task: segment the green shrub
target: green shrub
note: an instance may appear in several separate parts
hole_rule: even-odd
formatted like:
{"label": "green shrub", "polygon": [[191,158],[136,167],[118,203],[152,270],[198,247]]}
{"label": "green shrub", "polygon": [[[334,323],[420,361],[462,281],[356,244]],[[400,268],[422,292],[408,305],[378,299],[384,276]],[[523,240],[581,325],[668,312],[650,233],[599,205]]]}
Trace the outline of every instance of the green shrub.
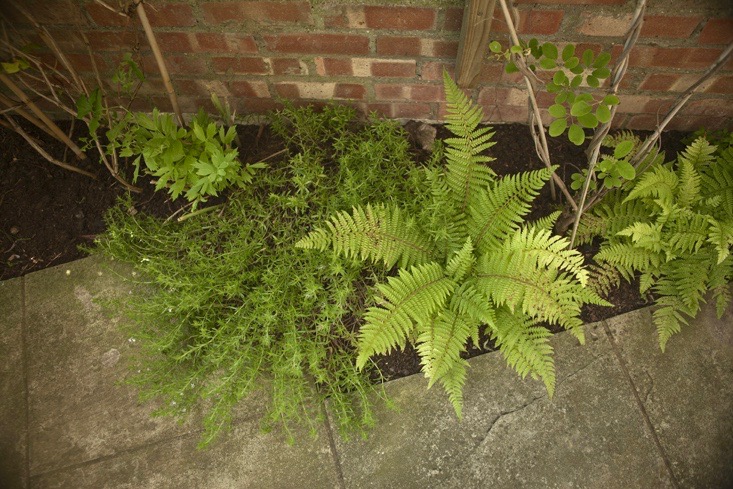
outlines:
{"label": "green shrub", "polygon": [[339,255],[382,264],[386,270],[399,265],[398,275],[378,285],[377,305],[368,308],[359,335],[357,366],[364,369],[373,355],[404,347],[408,341],[415,344],[430,386],[437,381],[444,386],[459,418],[467,363],[461,356],[469,339],[478,346],[479,328],[483,326],[499,347],[509,364],[523,377],[530,374],[543,380],[550,395],[554,392],[555,374],[548,329],[538,323],[545,321],[568,329],[582,342],[584,337],[579,312],[583,303],[608,304],[584,285],[588,274],[582,267],[582,254],[569,249],[566,239],[551,235],[549,228],[558,214],[534,224],[524,224],[532,201],[552,174],[546,169],[498,178],[486,164],[492,160],[481,152],[493,145],[491,128],[478,127],[483,115],[479,107],[472,104],[446,73],[444,77],[448,107],[447,126],[456,136],[446,140],[446,167],[427,169],[425,182],[414,188],[408,199],[394,199],[391,203],[357,206],[350,212],[341,211],[296,244],[300,248],[324,250],[332,249]]}
{"label": "green shrub", "polygon": [[599,290],[607,290],[619,281],[619,275],[629,280],[638,274],[642,293],[651,290],[658,296],[654,319],[658,333],[660,349],[664,350],[669,338],[698,313],[706,292],[712,291],[720,316],[733,299],[729,283],[733,278],[733,257],[729,254],[733,241],[733,150],[718,151],[703,138],[698,138],[674,162],[665,164],[657,157],[643,175],[633,183],[611,193],[589,213],[583,216],[579,234],[585,242],[599,235],[602,239],[601,249],[595,258],[601,265],[593,276]]}
{"label": "green shrub", "polygon": [[274,116],[275,125],[292,137],[291,156],[283,163],[275,163],[249,185],[233,193],[222,208],[194,215],[182,222],[168,222],[126,212],[128,205],[121,205],[108,215],[108,231],[98,239],[98,248],[103,254],[134,264],[147,287],[147,296],[132,298],[126,308],[133,320],[130,334],[144,346],[132,382],[139,387],[145,399],[157,398],[162,404],[157,413],[184,416],[196,408],[206,411],[203,446],[231,422],[232,407],[255,391],[264,391],[271,401],[263,423],[264,427],[282,426],[288,434],[294,425],[303,424],[315,430],[322,413],[312,408],[327,397],[342,433],[360,432],[372,423],[369,393],[379,389],[353,365],[356,324],[361,320],[365,291],[380,272],[364,265],[326,255],[295,253],[292,246],[304,232],[333,213],[368,200],[404,199],[421,176],[409,159],[407,142],[398,124],[387,121],[373,121],[360,130],[351,130],[354,111],[341,107],[328,107],[322,114],[290,107]]}

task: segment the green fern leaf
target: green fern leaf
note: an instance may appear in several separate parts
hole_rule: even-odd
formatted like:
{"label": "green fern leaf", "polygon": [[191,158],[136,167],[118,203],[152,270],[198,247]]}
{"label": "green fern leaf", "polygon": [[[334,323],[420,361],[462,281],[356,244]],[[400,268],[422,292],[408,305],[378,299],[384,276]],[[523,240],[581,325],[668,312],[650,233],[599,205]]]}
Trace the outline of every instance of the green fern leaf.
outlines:
{"label": "green fern leaf", "polygon": [[507,236],[517,231],[524,221],[524,217],[531,209],[531,202],[538,195],[539,191],[551,177],[551,169],[542,169],[535,171],[503,177],[487,190],[477,193],[469,210],[467,225],[469,234],[472,238],[474,245],[479,252],[484,253],[499,246]]}
{"label": "green fern leaf", "polygon": [[674,200],[675,193],[679,180],[675,172],[663,166],[658,166],[644,173],[626,198],[625,201],[648,197],[652,197],[657,200],[660,206],[670,205]]}
{"label": "green fern leaf", "polygon": [[368,259],[374,262],[383,262],[386,267],[390,268],[398,263],[402,268],[415,264],[425,263],[435,256],[435,247],[430,241],[399,208],[393,205],[367,205],[365,209],[360,206],[354,208],[351,214],[344,212],[337,213],[326,223],[327,229],[318,228],[296,243],[297,248],[325,250],[331,248],[338,254],[351,258]]}
{"label": "green fern leaf", "polygon": [[461,362],[460,354],[464,350],[467,339],[471,336],[471,332],[477,328],[477,323],[451,310],[444,310],[438,314],[436,319],[419,328],[421,331],[417,340],[417,349],[420,355],[424,374],[429,380],[429,387],[451,371],[454,365]]}
{"label": "green fern leaf", "polygon": [[607,262],[617,267],[622,274],[627,277],[631,276],[637,271],[658,267],[662,260],[660,254],[652,251],[638,248],[629,243],[617,243],[609,245],[604,245],[594,258],[598,262]]}
{"label": "green fern leaf", "polygon": [[475,262],[474,249],[470,237],[467,238],[463,248],[454,254],[449,260],[446,267],[446,274],[457,282],[462,281],[468,274],[471,270]]}
{"label": "green fern leaf", "polygon": [[721,202],[720,205],[722,210],[727,218],[733,218],[733,147],[730,147],[721,153],[714,164],[711,164],[701,169],[702,191],[703,196],[707,199],[719,198]]}
{"label": "green fern leaf", "polygon": [[382,296],[381,305],[370,307],[365,315],[365,322],[360,331],[356,364],[360,369],[365,366],[370,356],[389,352],[396,347],[404,348],[406,339],[416,326],[429,324],[435,312],[444,309],[447,297],[456,287],[455,282],[445,277],[443,267],[436,263],[414,266],[409,271],[401,269],[398,277],[390,277],[387,284],[381,284],[377,287]]}
{"label": "green fern leaf", "polygon": [[[496,320],[494,307],[488,297],[479,291],[474,280],[470,280],[463,283],[454,293],[451,299],[451,309],[480,323],[491,326]],[[476,339],[475,344],[479,344]]]}
{"label": "green fern leaf", "polygon": [[574,275],[581,285],[586,286],[588,278],[588,271],[583,268],[584,258],[582,254],[574,249],[569,249],[569,240],[560,236],[553,235],[550,231],[530,227],[521,230],[509,239],[504,246],[503,251],[522,253],[531,260],[534,268],[541,268],[567,271]]}
{"label": "green fern leaf", "polygon": [[523,378],[530,374],[533,378],[540,378],[545,384],[549,397],[553,397],[556,380],[552,346],[548,343],[552,333],[544,327],[535,325],[531,319],[513,314],[503,308],[497,311],[497,322],[491,333],[507,363]]}
{"label": "green fern leaf", "polygon": [[650,222],[650,211],[647,205],[641,200],[621,201],[618,193],[608,195],[602,204],[596,206],[588,213],[582,215],[577,234],[577,240],[579,244],[589,243],[594,236],[612,237],[620,231],[637,222]]}
{"label": "green fern leaf", "polygon": [[556,211],[546,216],[538,219],[527,224],[530,227],[532,227],[537,229],[550,231],[554,228],[555,224],[562,213],[561,211]]}
{"label": "green fern leaf", "polygon": [[469,366],[468,361],[461,359],[454,364],[449,372],[442,376],[438,382],[440,383],[448,394],[449,400],[454,408],[457,418],[462,420],[463,394],[463,387],[465,383],[466,375],[466,370]]}

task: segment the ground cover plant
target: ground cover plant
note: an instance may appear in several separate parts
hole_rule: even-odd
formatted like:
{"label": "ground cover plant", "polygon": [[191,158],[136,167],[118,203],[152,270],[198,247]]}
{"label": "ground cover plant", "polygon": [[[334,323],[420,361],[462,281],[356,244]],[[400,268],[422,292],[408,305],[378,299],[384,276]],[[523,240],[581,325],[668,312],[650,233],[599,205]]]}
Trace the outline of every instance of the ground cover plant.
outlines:
{"label": "ground cover plant", "polygon": [[275,115],[272,128],[287,141],[291,156],[260,171],[249,186],[232,192],[224,205],[188,217],[182,223],[129,214],[125,202],[108,214],[108,231],[97,239],[98,250],[110,257],[135,264],[146,286],[146,298],[128,303],[126,309],[134,323],[129,334],[145,346],[131,383],[138,385],[145,399],[157,398],[162,406],[156,413],[184,416],[198,406],[206,405],[204,446],[231,421],[233,405],[260,389],[272,400],[263,422],[265,427],[282,426],[290,437],[292,425],[302,422],[314,429],[322,413],[310,411],[318,399],[329,398],[342,433],[359,432],[372,423],[368,394],[378,389],[353,364],[353,336],[363,308],[364,290],[380,272],[365,265],[323,254],[297,253],[292,246],[307,230],[333,213],[372,200],[389,201],[411,193],[422,174],[409,161],[407,141],[396,122],[372,121],[360,130],[353,125],[354,111],[343,107],[329,107],[320,113],[308,108],[288,108]]}

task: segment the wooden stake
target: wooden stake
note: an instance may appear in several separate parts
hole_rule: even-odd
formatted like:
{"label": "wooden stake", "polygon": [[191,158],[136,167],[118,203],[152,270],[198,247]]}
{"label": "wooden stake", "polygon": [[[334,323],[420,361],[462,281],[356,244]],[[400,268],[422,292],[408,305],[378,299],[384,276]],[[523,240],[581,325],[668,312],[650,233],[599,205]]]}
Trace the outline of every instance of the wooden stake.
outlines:
{"label": "wooden stake", "polygon": [[143,6],[143,2],[139,1],[136,5],[136,10],[139,17],[157,64],[174,112],[176,114],[178,121],[181,126],[185,126],[185,122],[183,118],[176,94],[172,85],[168,71],[163,57],[156,39]]}
{"label": "wooden stake", "polygon": [[469,0],[464,12],[457,57],[456,74],[456,83],[463,88],[470,88],[474,86],[480,73],[487,51],[494,9],[496,4],[496,0]]}

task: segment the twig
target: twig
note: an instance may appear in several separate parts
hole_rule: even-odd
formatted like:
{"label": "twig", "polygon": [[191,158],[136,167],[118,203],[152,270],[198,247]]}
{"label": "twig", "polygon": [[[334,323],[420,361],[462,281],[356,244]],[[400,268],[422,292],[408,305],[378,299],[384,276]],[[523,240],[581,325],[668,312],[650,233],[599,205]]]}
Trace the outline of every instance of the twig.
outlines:
{"label": "twig", "polygon": [[185,126],[185,124],[175,91],[171,83],[170,77],[163,57],[147,16],[144,9],[142,0],[136,4],[136,10],[139,17],[149,43],[157,64],[164,84],[174,112],[181,126]]}
{"label": "twig", "polygon": [[54,133],[39,120],[22,108],[25,105],[21,103],[16,103],[2,94],[0,94],[0,102],[9,108],[6,110],[14,110],[17,114],[30,122],[50,136],[62,142],[58,136]]}
{"label": "twig", "polygon": [[43,112],[37,105],[33,103],[19,87],[3,73],[0,73],[0,81],[8,87],[40,120],[66,144],[73,150],[79,159],[86,159],[86,156],[76,144],[66,136],[66,134],[50,119]]}
{"label": "twig", "polygon": [[54,158],[48,153],[29,135],[21,128],[13,118],[8,115],[4,115],[5,119],[9,122],[15,132],[19,134],[42,156],[51,163],[66,169],[89,177],[97,181],[97,178],[94,174],[68,164],[62,162]]}

